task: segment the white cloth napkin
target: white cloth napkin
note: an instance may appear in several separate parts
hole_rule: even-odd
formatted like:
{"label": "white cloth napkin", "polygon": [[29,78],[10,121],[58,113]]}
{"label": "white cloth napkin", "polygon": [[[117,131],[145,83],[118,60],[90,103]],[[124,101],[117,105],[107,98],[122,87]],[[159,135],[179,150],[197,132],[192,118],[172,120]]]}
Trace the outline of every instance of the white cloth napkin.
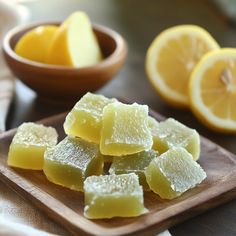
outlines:
{"label": "white cloth napkin", "polygon": [[38,230],[26,225],[12,221],[11,221],[8,219],[4,219],[3,216],[0,215],[0,236],[55,236],[55,234],[52,234]]}
{"label": "white cloth napkin", "polygon": [[[9,71],[2,69],[4,68],[0,65],[0,133],[4,131],[5,129],[5,123],[8,110],[13,96],[14,92],[15,83],[13,77],[10,73]],[[1,62],[2,58],[2,54],[0,57],[0,64]]]}
{"label": "white cloth napkin", "polygon": [[[15,26],[23,23],[26,22],[29,16],[27,9],[23,6],[14,4],[14,3],[10,1],[0,0],[0,42],[1,46],[0,48],[2,48],[2,44],[4,35],[5,35],[8,30]],[[5,129],[5,122],[7,114],[14,92],[14,79],[12,75],[8,69],[4,61],[3,56],[2,49],[0,49],[0,133],[4,131]]]}

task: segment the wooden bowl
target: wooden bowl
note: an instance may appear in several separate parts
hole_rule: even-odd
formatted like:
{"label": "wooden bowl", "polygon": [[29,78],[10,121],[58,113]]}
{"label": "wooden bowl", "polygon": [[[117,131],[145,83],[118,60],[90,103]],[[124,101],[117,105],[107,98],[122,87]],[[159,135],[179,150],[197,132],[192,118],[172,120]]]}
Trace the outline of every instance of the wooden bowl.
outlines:
{"label": "wooden bowl", "polygon": [[3,50],[5,59],[9,67],[15,76],[21,80],[25,84],[33,90],[42,98],[53,101],[69,102],[73,102],[77,100],[88,91],[93,92],[99,89],[112,79],[122,66],[125,60],[127,53],[127,46],[123,38],[116,32],[106,27],[98,25],[93,25],[93,29],[97,38],[103,54],[104,60],[92,66],[78,68],[74,67],[52,65],[35,62],[24,58],[16,54],[13,50],[18,40],[28,31],[38,26],[50,24],[59,25],[59,23],[52,22],[31,24],[14,28],[7,33],[3,42]]}

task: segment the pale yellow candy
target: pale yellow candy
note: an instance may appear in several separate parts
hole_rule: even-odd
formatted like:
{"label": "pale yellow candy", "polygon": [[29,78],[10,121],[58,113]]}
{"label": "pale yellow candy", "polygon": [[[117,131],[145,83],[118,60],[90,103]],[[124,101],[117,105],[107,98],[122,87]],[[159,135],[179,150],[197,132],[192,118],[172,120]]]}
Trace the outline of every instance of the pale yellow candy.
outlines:
{"label": "pale yellow candy", "polygon": [[132,217],[140,215],[149,212],[144,206],[143,192],[142,188],[139,184],[138,176],[132,172],[131,174],[113,175],[96,176],[92,176],[87,178],[84,183],[85,203],[84,213],[85,217],[92,219],[106,218],[119,217]]}
{"label": "pale yellow candy", "polygon": [[10,166],[22,168],[27,169],[41,170],[43,168],[44,154],[45,150],[49,147],[56,145],[58,136],[56,130],[51,127],[47,127],[43,125],[30,122],[20,125],[10,145],[8,156],[8,160],[7,161]]}
{"label": "pale yellow candy", "polygon": [[186,126],[172,118],[170,118],[165,121],[159,123],[156,127],[152,129],[152,133],[154,142],[153,149],[157,150],[159,153],[163,153],[173,147],[182,147],[186,149],[190,154],[192,154],[194,160],[198,160],[200,155],[200,137],[197,131]]}
{"label": "pale yellow candy", "polygon": [[149,187],[146,181],[146,178],[144,172],[146,168],[154,158],[157,158],[158,154],[159,153],[153,150],[148,150],[150,151],[144,151],[134,154],[123,156],[117,157],[113,157],[113,161],[110,167],[109,172],[111,174],[123,174],[134,173],[138,175],[140,184],[142,185],[144,190],[149,190]]}
{"label": "pale yellow candy", "polygon": [[76,137],[80,137],[88,141],[98,143],[100,142],[100,134],[102,122],[102,115],[103,109],[107,104],[112,103],[118,101],[115,99],[111,99],[107,98],[102,95],[93,94],[88,92],[78,101],[69,114],[68,114],[64,123],[64,129],[66,134],[72,136]]}
{"label": "pale yellow candy", "polygon": [[188,190],[194,187],[202,182],[206,178],[206,174],[199,164],[193,160],[191,155],[183,148],[179,147],[177,148],[173,148],[153,160],[146,169],[145,172],[147,182],[151,190],[158,194],[162,198],[167,199],[171,199],[175,198],[179,196]]}
{"label": "pale yellow candy", "polygon": [[140,105],[135,103],[131,105],[123,104],[119,102],[111,103],[106,106],[103,111],[102,126],[101,135],[100,150],[102,154],[106,155],[110,155],[119,156],[137,153],[142,151],[151,149],[153,143],[152,138],[151,132],[148,126],[148,107],[145,105]]}
{"label": "pale yellow candy", "polygon": [[83,183],[86,177],[93,175],[98,175],[102,174],[103,170],[103,159],[99,151],[99,146],[96,144],[88,142],[79,138],[66,137],[66,138],[53,148],[46,150],[44,158],[45,158],[43,170],[48,180],[54,183],[74,190],[83,191]]}
{"label": "pale yellow candy", "polygon": [[148,116],[148,122],[149,128],[152,130],[156,130],[154,129],[158,126],[159,122],[154,118],[150,116]]}
{"label": "pale yellow candy", "polygon": [[148,119],[148,125],[150,129],[153,139],[153,149],[157,149],[155,147],[157,146],[159,141],[156,137],[157,137],[156,133],[158,132],[159,126],[159,122],[155,119],[153,117],[149,116]]}

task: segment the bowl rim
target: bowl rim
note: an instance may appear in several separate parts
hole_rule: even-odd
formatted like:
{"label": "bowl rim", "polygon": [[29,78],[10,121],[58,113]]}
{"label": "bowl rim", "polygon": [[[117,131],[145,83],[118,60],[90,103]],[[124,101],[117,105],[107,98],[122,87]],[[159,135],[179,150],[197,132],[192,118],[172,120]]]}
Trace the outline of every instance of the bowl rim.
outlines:
{"label": "bowl rim", "polygon": [[36,22],[14,27],[6,33],[4,37],[2,46],[4,53],[5,53],[14,60],[21,64],[23,64],[30,67],[43,69],[44,70],[51,70],[68,71],[68,72],[80,70],[82,73],[90,70],[94,70],[106,68],[110,66],[123,59],[126,55],[128,50],[126,41],[119,33],[103,25],[97,24],[92,23],[92,28],[103,33],[107,35],[113,39],[116,45],[115,49],[112,54],[102,60],[102,61],[90,66],[80,67],[67,66],[59,65],[54,65],[33,61],[22,57],[16,54],[10,45],[11,38],[22,31],[32,28],[45,25],[57,25],[61,24],[61,21],[39,21],[41,22]]}

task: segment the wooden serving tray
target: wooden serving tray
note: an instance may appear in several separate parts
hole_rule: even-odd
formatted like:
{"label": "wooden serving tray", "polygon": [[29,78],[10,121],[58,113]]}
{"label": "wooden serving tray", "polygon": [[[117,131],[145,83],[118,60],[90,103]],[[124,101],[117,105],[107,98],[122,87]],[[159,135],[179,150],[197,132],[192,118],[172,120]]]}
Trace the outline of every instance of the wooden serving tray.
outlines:
{"label": "wooden serving tray", "polygon": [[[135,218],[118,218],[99,220],[88,220],[83,215],[84,202],[83,197],[83,193],[74,191],[52,184],[47,180],[42,171],[31,171],[8,167],[6,162],[9,145],[16,130],[11,130],[0,135],[0,179],[33,204],[67,229],[74,235],[101,235],[105,236],[120,235],[151,235],[162,231],[184,220],[230,200],[236,197],[236,157],[224,149],[205,138],[201,137],[201,157],[199,162],[207,174],[207,179],[202,182],[198,187],[188,191],[179,198],[172,200],[162,200],[156,194],[149,192],[145,192],[145,206],[149,209],[149,213]],[[65,113],[39,121],[41,123],[55,127],[60,135],[60,139],[64,137],[62,125],[66,115]],[[164,119],[156,113],[150,112],[158,120]]]}

